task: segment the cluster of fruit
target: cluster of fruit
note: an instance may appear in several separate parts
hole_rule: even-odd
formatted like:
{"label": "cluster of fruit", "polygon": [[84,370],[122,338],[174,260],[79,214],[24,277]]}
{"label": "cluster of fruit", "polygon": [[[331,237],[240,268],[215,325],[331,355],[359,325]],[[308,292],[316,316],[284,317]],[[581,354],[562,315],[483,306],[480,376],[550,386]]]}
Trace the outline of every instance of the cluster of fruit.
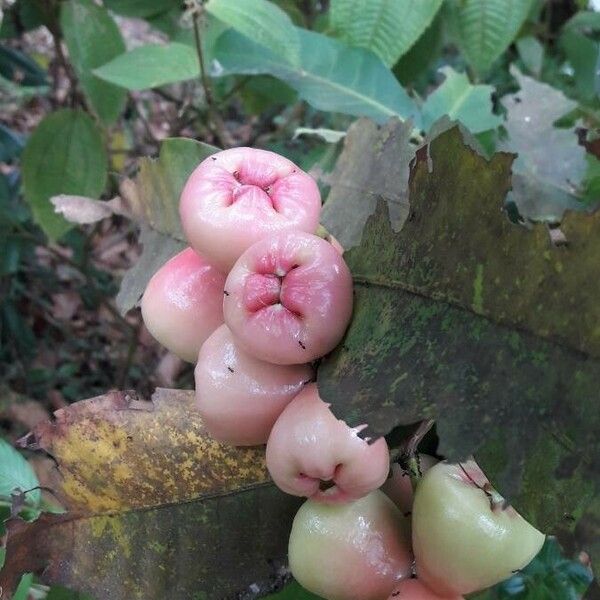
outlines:
{"label": "cluster of fruit", "polygon": [[[266,463],[275,484],[287,493],[308,498],[294,520],[288,548],[291,572],[307,589],[329,600],[365,600],[451,598],[492,585],[527,564],[540,548],[544,538],[498,496],[474,461],[455,466],[442,462],[430,468],[419,483],[413,505],[411,480],[395,465],[390,478],[388,446],[383,438],[373,441],[359,437],[363,427],[352,428],[336,418],[318,393],[312,363],[335,348],[346,330],[352,314],[352,279],[337,241],[316,236],[322,202],[315,182],[292,162],[274,153],[250,148],[238,148],[211,155],[194,170],[182,193],[180,208],[183,230],[191,246],[170,260],[151,278],[142,301],[142,315],[151,334],[176,355],[195,364],[196,404],[211,435],[219,441],[239,446],[266,444]],[[423,470],[431,464],[423,458]]]}

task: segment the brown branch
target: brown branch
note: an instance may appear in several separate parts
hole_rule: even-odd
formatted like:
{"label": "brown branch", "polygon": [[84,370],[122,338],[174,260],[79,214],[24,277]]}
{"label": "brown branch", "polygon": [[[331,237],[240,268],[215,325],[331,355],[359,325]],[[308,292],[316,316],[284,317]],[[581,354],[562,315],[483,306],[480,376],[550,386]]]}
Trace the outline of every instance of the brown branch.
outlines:
{"label": "brown branch", "polygon": [[223,148],[234,146],[234,142],[230,134],[227,129],[219,111],[215,106],[211,83],[206,71],[202,46],[200,32],[200,26],[199,22],[200,16],[199,11],[194,11],[193,16],[193,25],[195,42],[200,71],[200,78],[209,112],[210,119],[213,125],[213,132],[218,141],[219,145]]}
{"label": "brown branch", "polygon": [[57,17],[55,1],[48,3],[41,3],[42,10],[44,10],[48,29],[52,37],[58,63],[64,72],[69,81],[70,85],[69,96],[73,107],[79,104],[85,108],[85,103],[78,89],[78,79],[72,67],[64,54],[62,47],[62,38],[60,24]]}

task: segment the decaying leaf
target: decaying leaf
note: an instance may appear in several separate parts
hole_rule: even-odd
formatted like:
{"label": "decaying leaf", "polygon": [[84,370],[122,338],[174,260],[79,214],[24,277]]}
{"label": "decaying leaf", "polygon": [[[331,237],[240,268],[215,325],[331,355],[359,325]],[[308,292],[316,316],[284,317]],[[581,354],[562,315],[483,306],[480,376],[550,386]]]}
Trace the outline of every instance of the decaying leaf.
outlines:
{"label": "decaying leaf", "polygon": [[143,250],[141,255],[135,264],[128,270],[123,279],[115,301],[119,311],[124,314],[137,304],[150,279],[155,272],[171,258],[184,249],[187,244],[173,237],[154,230],[147,226],[142,226],[139,240]]}
{"label": "decaying leaf", "polygon": [[128,185],[125,198],[136,219],[149,225],[152,229],[185,242],[180,222],[178,208],[180,195],[186,181],[193,170],[201,161],[218,150],[216,147],[187,138],[169,138],[161,144],[159,156],[155,159],[144,157],[139,162],[139,171],[134,182],[134,187]]}
{"label": "decaying leaf", "polygon": [[116,301],[119,310],[123,315],[136,305],[152,275],[169,259],[187,246],[181,227],[178,209],[180,194],[187,179],[195,167],[205,158],[216,152],[218,148],[187,138],[169,138],[162,142],[158,159],[145,157],[139,160],[139,172],[134,179],[124,179],[119,186],[121,195],[109,201],[100,201],[81,196],[59,195],[50,199],[56,211],[71,222],[81,224],[93,223],[116,214],[130,219],[141,225],[141,235],[142,255],[123,279]]}
{"label": "decaying leaf", "polygon": [[513,190],[510,197],[523,217],[536,221],[558,222],[566,210],[586,210],[590,208],[582,202],[584,182],[587,170],[586,151],[578,142],[576,129],[555,127],[555,122],[577,107],[577,103],[565,97],[561,91],[520,73],[515,66],[511,70],[521,89],[514,94],[505,96],[502,102],[507,111],[507,119],[504,125],[509,136],[501,145],[502,149],[519,153],[513,168]]}
{"label": "decaying leaf", "polygon": [[374,212],[378,196],[384,198],[388,204],[394,228],[400,228],[409,209],[407,200],[409,165],[415,150],[409,143],[412,127],[410,123],[393,119],[380,128],[372,121],[364,118],[355,122],[349,129],[344,142],[344,149],[337,162],[334,171],[326,180],[332,187],[322,212],[321,220],[330,233],[334,235],[346,249],[360,244],[361,234],[368,217]]}
{"label": "decaying leaf", "polygon": [[55,212],[63,216],[67,221],[78,224],[89,224],[94,223],[109,217],[115,214],[120,214],[126,216],[130,216],[124,208],[120,197],[116,197],[108,201],[102,201],[82,196],[61,194],[50,198],[50,202],[55,206]]}
{"label": "decaying leaf", "polygon": [[341,346],[319,367],[319,389],[338,415],[352,424],[369,423],[368,436],[387,434],[394,425],[413,423],[424,418],[436,418],[441,453],[457,460],[474,452],[489,476],[528,518],[545,530],[569,528],[589,504],[598,484],[600,463],[598,384],[600,377],[600,280],[590,277],[600,260],[600,214],[568,213],[561,225],[569,244],[553,247],[545,225],[538,224],[530,230],[510,222],[501,209],[511,184],[512,154],[496,154],[489,162],[464,143],[458,127],[446,131],[418,151],[410,172],[410,212],[402,229],[396,233],[391,226],[383,199],[364,229],[361,245],[345,255],[355,280],[355,307],[353,321]]}
{"label": "decaying leaf", "polygon": [[27,448],[44,450],[55,459],[62,484],[56,491],[68,512],[64,515],[45,515],[32,524],[14,520],[9,527],[6,564],[0,575],[0,585],[5,590],[13,590],[22,572],[37,572],[46,583],[59,584],[102,598],[120,599],[209,598],[232,598],[245,589],[265,590],[285,557],[287,537],[299,501],[278,491],[269,481],[262,448],[236,448],[217,443],[209,437],[193,404],[193,392],[158,389],[151,402],[138,398],[134,393],[118,392],[74,404],[55,413],[56,421],[39,424],[21,443]]}
{"label": "decaying leaf", "polygon": [[180,194],[187,179],[193,170],[203,159],[217,151],[215,147],[188,138],[171,138],[162,142],[158,159],[142,158],[139,164],[139,171],[135,179],[122,181],[121,194],[124,205],[134,220],[142,224],[142,238],[143,252],[141,257],[124,278],[117,299],[117,307],[123,315],[138,302],[149,280],[158,268],[187,245],[181,227],[178,210]]}

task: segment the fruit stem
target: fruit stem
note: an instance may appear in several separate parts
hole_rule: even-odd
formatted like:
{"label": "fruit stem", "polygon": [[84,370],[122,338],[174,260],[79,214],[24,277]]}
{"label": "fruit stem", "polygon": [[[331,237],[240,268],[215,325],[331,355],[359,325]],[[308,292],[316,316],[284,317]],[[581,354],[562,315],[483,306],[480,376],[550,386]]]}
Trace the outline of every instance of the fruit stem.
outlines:
{"label": "fruit stem", "polygon": [[462,463],[457,463],[465,475],[473,485],[481,490],[487,497],[490,504],[490,509],[494,512],[504,510],[508,507],[508,503],[504,497],[488,482],[487,482],[482,485],[475,481],[465,468]]}
{"label": "fruit stem", "polygon": [[430,419],[422,421],[412,434],[406,441],[399,459],[400,464],[408,474],[414,491],[415,490],[422,475],[419,456],[417,451],[419,444],[434,424],[434,420]]}
{"label": "fruit stem", "polygon": [[419,482],[422,477],[422,472],[420,466],[420,462],[417,453],[407,459],[405,463],[405,468],[408,473],[413,491],[416,490],[417,486]]}
{"label": "fruit stem", "polygon": [[326,240],[328,239],[330,235],[328,230],[321,224],[319,224],[319,225],[316,232],[315,231],[315,235],[321,238]]}

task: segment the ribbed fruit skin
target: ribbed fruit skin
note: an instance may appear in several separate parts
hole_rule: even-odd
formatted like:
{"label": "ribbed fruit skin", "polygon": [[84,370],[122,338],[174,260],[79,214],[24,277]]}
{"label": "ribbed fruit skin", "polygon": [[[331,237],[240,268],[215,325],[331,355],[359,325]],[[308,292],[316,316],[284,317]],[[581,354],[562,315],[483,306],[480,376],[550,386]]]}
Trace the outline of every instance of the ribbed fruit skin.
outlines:
{"label": "ribbed fruit skin", "polygon": [[242,253],[255,242],[281,232],[303,231],[314,233],[318,227],[321,208],[320,192],[314,180],[291,161],[273,152],[245,147],[221,151],[210,156],[195,169],[184,186],[180,200],[180,215],[184,232],[192,247],[207,257],[224,272],[228,272]]}

